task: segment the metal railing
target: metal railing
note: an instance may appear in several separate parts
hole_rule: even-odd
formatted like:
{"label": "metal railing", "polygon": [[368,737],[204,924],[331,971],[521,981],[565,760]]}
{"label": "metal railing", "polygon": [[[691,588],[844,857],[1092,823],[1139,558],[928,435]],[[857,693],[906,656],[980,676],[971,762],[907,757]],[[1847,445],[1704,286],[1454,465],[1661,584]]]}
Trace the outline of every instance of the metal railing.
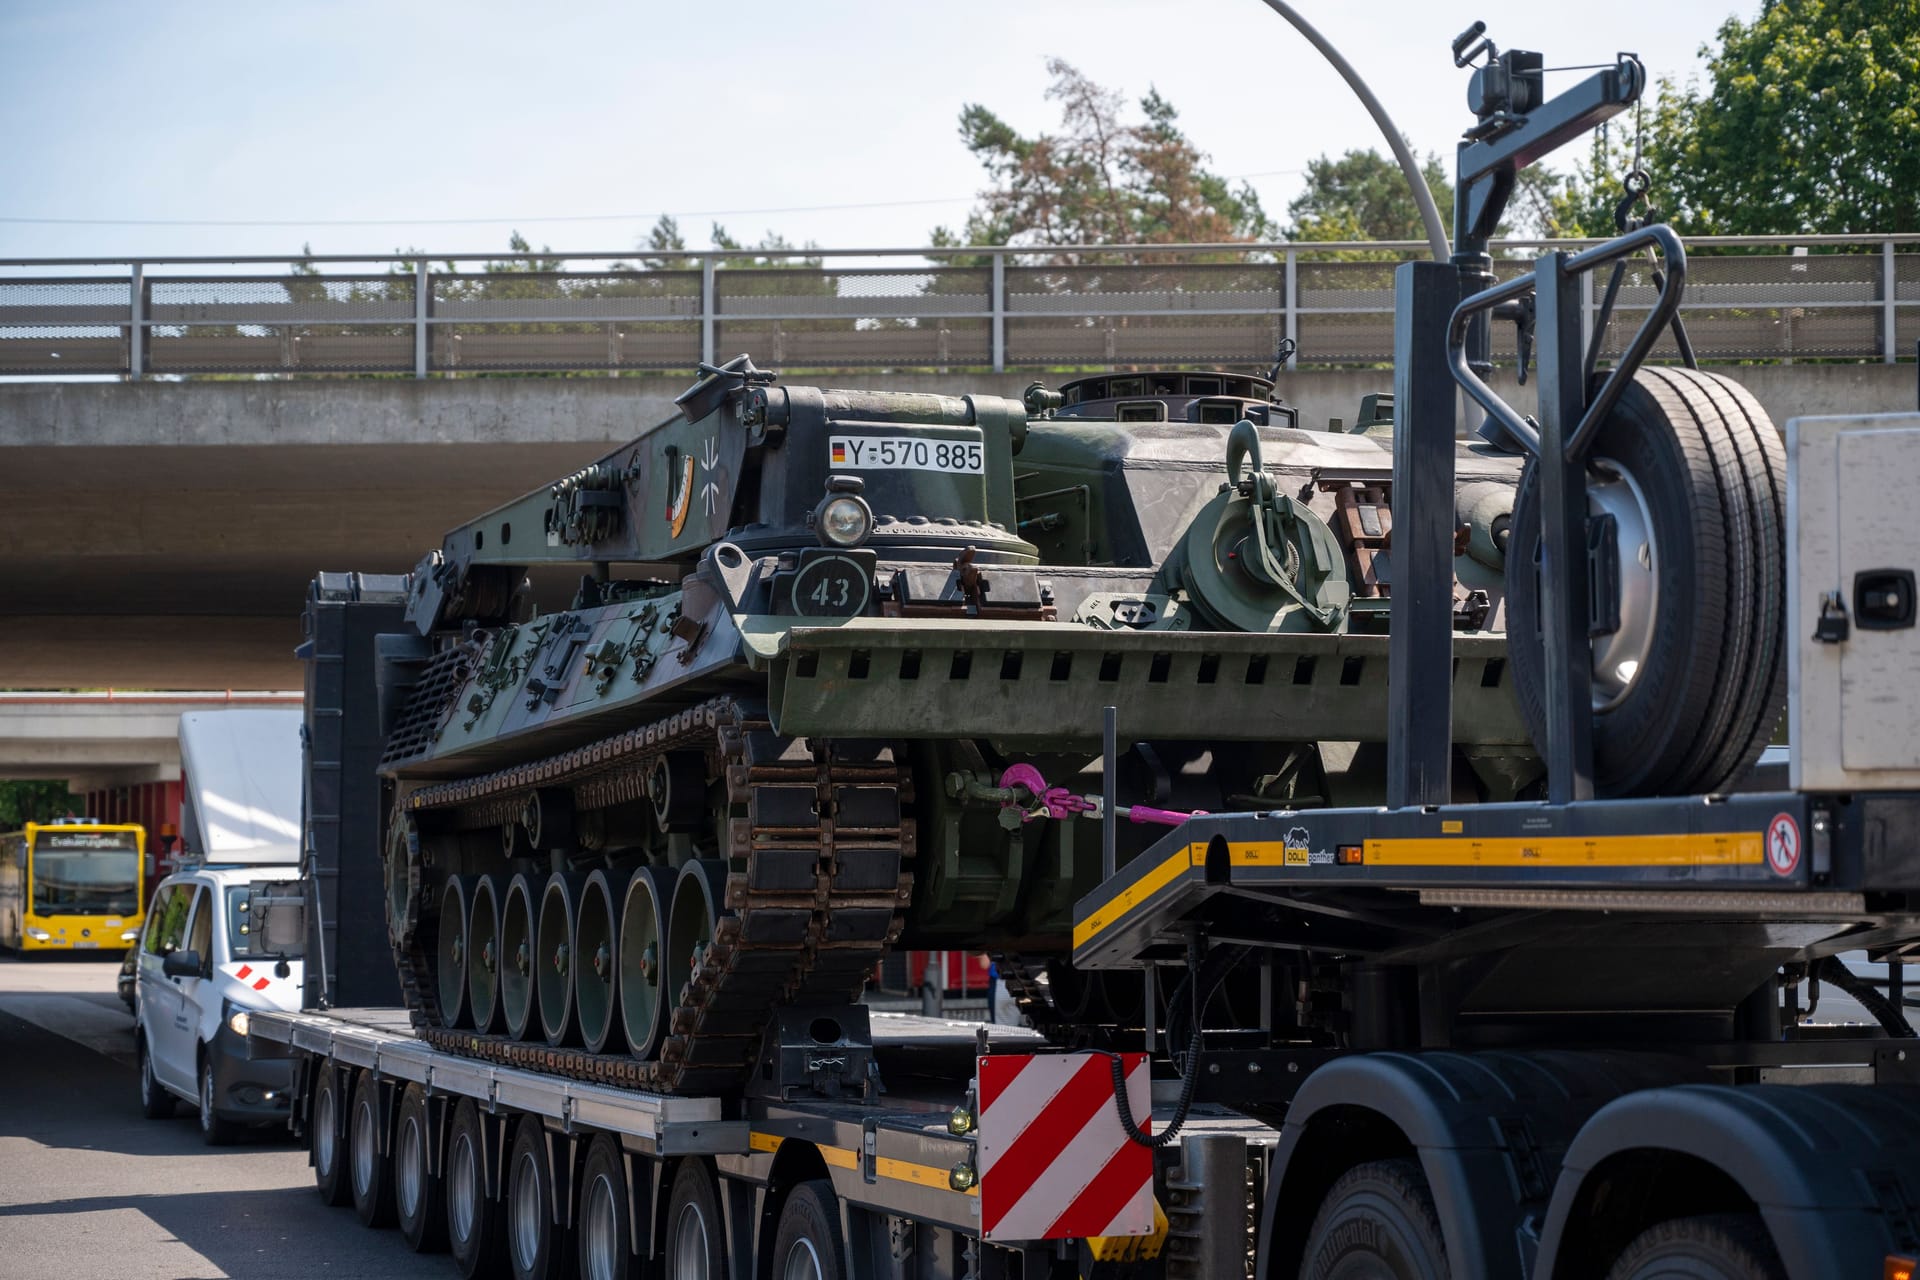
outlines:
{"label": "metal railing", "polygon": [[[1267,366],[1283,337],[1299,343],[1296,365],[1380,365],[1392,359],[1393,266],[1426,253],[1423,243],[1305,243],[807,251],[806,263],[766,265],[733,254],[648,252],[644,263],[612,253],[356,257],[0,260],[0,376],[328,375],[679,371],[745,350],[767,367],[798,369],[1018,369],[1152,365]],[[1694,238],[1684,317],[1701,360],[1895,360],[1920,340],[1920,233],[1870,237]],[[1608,337],[1633,332],[1656,292],[1645,269],[1628,272]],[[1599,242],[1496,241],[1496,274],[1518,274],[1544,246]],[[1668,338],[1653,358],[1675,358]]]}

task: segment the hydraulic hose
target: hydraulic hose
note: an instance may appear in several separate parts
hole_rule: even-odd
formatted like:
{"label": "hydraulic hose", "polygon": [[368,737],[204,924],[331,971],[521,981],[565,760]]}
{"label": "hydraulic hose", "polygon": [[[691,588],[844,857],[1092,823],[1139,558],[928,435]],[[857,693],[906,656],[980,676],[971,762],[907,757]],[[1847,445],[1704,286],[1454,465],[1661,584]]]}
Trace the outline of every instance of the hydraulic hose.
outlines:
{"label": "hydraulic hose", "polygon": [[1915,1038],[1915,1030],[1900,1010],[1881,992],[1865,980],[1856,975],[1835,955],[1820,961],[1815,968],[1821,981],[1832,984],[1852,998],[1877,1020],[1890,1037]]}

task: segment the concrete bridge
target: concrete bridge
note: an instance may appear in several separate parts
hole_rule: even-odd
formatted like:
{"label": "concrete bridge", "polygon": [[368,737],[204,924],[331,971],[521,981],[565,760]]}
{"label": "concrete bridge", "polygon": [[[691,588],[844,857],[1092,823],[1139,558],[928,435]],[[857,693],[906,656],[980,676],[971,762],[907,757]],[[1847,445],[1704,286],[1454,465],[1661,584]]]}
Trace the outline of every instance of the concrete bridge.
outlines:
{"label": "concrete bridge", "polygon": [[[670,415],[685,376],[111,383],[49,382],[0,386],[0,688],[291,689],[302,681],[294,654],[306,584],[317,570],[405,571],[455,523],[563,474]],[[1726,367],[1755,393],[1778,423],[1808,413],[1910,410],[1916,398],[1911,364],[1801,365]],[[1355,415],[1362,393],[1391,387],[1387,370],[1334,370],[1285,374],[1282,389],[1311,427]],[[833,385],[1019,395],[1032,374],[892,375],[841,374],[819,379]],[[1509,380],[1497,384],[1518,406],[1530,407],[1532,388],[1515,389]]]}

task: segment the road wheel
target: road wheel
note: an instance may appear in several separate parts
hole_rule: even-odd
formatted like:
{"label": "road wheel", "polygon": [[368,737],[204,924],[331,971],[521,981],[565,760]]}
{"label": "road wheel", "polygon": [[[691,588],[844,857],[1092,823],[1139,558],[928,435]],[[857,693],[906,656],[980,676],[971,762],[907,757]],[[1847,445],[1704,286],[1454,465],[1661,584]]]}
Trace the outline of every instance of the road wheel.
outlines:
{"label": "road wheel", "polygon": [[392,1160],[396,1215],[403,1238],[415,1252],[435,1252],[447,1247],[444,1177],[430,1172],[432,1150],[427,1103],[423,1089],[417,1084],[409,1084],[404,1092],[397,1113]]}
{"label": "road wheel", "polygon": [[337,1207],[348,1203],[351,1194],[346,1168],[345,1145],[341,1140],[341,1119],[345,1112],[340,1089],[339,1072],[330,1061],[319,1059],[314,1063],[317,1074],[309,1124],[311,1162],[315,1172],[316,1185],[324,1204]]}
{"label": "road wheel", "polygon": [[1327,1192],[1310,1231],[1301,1275],[1308,1280],[1341,1280],[1364,1277],[1368,1280],[1445,1280],[1450,1274],[1441,1230],[1428,1183],[1417,1160],[1404,1158],[1362,1164],[1342,1175]]}
{"label": "road wheel", "polygon": [[628,1280],[638,1272],[632,1253],[630,1202],[624,1161],[614,1139],[604,1134],[596,1136],[589,1147],[582,1175],[578,1228],[579,1274],[582,1280]]}
{"label": "road wheel", "polygon": [[446,1230],[450,1250],[464,1280],[478,1280],[499,1275],[503,1214],[500,1202],[486,1196],[485,1145],[480,1114],[475,1100],[463,1097],[456,1106],[448,1135],[445,1169]]}
{"label": "road wheel", "polygon": [[673,1280],[725,1280],[726,1273],[718,1195],[713,1176],[705,1163],[696,1157],[682,1160],[675,1176],[668,1209],[666,1249],[666,1274]]}
{"label": "road wheel", "polygon": [[170,1119],[176,1114],[175,1098],[158,1082],[153,1073],[151,1056],[143,1035],[136,1040],[136,1049],[139,1072],[140,1100],[144,1116],[149,1119]]}
{"label": "road wheel", "polygon": [[[1618,566],[1618,627],[1592,641],[1594,784],[1599,797],[1705,792],[1722,788],[1755,761],[1784,706],[1785,457],[1779,433],[1749,393],[1721,375],[1663,368],[1640,370],[1594,439],[1588,476],[1589,514],[1612,516],[1616,543],[1608,550]],[[1529,466],[1515,504],[1507,554],[1508,640],[1516,694],[1535,744],[1545,750],[1545,658],[1540,626],[1539,574],[1540,512],[1534,469]]]}
{"label": "road wheel", "polygon": [[517,1124],[507,1167],[505,1214],[508,1258],[514,1280],[557,1280],[566,1273],[567,1232],[554,1221],[553,1177],[542,1122],[531,1115]]}
{"label": "road wheel", "polygon": [[216,1109],[217,1100],[215,1074],[212,1055],[203,1049],[199,1062],[198,1115],[200,1129],[205,1145],[217,1147],[231,1145],[238,1136],[239,1125],[219,1116]]}
{"label": "road wheel", "polygon": [[842,1280],[846,1270],[843,1244],[840,1236],[838,1205],[830,1180],[820,1179],[797,1184],[789,1193],[781,1213],[773,1258],[773,1280]]}
{"label": "road wheel", "polygon": [[1608,1280],[1785,1280],[1786,1271],[1758,1214],[1722,1214],[1670,1220],[1656,1225],[1635,1238],[1608,1273]]}
{"label": "road wheel", "polygon": [[371,1228],[392,1225],[395,1219],[391,1151],[383,1155],[379,1148],[385,1116],[379,1095],[379,1087],[369,1072],[363,1071],[357,1074],[349,1112],[348,1159],[353,1205],[363,1223]]}

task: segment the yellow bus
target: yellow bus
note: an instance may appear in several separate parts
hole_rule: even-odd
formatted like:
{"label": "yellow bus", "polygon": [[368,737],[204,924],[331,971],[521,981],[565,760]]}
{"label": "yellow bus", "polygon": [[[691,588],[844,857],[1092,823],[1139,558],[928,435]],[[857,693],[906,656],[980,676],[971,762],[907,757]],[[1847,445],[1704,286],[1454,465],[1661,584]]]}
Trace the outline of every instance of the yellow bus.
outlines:
{"label": "yellow bus", "polygon": [[138,825],[67,819],[48,824],[27,824],[24,830],[0,835],[0,945],[22,952],[90,949],[124,951],[137,940],[144,918],[145,829]]}

